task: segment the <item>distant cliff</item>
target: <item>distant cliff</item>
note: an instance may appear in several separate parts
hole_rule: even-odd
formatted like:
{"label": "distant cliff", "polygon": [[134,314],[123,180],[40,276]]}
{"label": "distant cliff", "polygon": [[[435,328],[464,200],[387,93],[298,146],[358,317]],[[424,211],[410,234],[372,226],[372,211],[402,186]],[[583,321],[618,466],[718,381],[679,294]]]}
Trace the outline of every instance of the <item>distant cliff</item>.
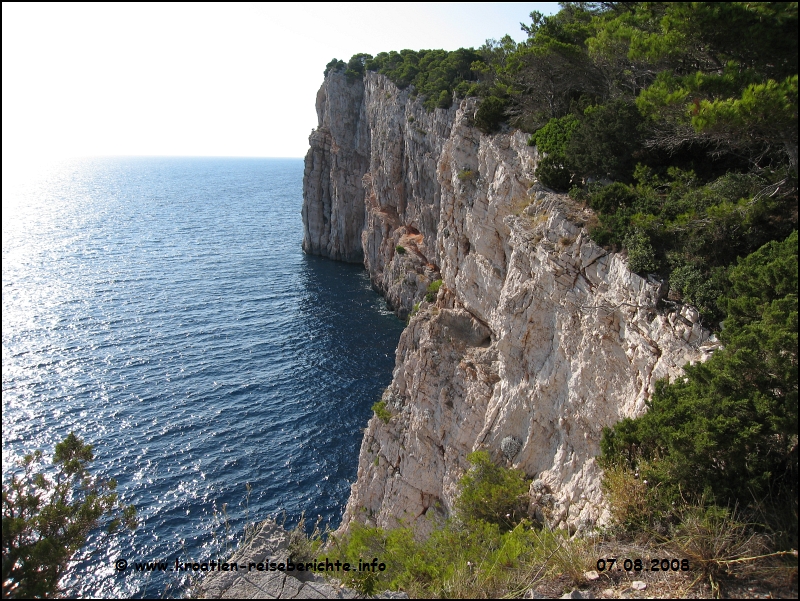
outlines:
{"label": "distant cliff", "polygon": [[[356,481],[344,515],[343,528],[353,519],[391,528],[403,519],[425,530],[431,523],[422,516],[449,514],[469,452],[483,447],[500,463],[520,468],[532,476],[531,511],[556,525],[580,528],[604,518],[599,470],[595,462],[603,427],[642,412],[658,378],[679,376],[685,363],[703,360],[717,346],[690,307],[667,315],[656,308],[663,286],[628,271],[625,256],[607,252],[592,242],[582,226],[593,216],[589,210],[541,186],[533,175],[539,156],[520,131],[486,136],[474,127],[475,99],[428,113],[419,101],[381,75],[368,71],[363,79],[349,80],[340,73],[329,73],[316,97],[319,126],[312,134],[304,168],[304,251],[338,260],[363,261],[372,282],[402,318],[414,313],[399,343],[393,380],[383,397],[393,417],[386,423],[373,416],[363,438]],[[430,282],[444,281],[433,303],[423,301]]]}

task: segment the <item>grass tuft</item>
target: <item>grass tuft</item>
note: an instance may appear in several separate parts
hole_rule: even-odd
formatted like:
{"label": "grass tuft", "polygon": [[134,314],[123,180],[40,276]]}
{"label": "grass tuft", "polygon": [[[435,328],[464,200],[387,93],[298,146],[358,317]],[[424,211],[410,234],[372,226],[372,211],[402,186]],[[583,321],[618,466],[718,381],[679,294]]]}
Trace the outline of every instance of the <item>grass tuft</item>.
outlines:
{"label": "grass tuft", "polygon": [[387,408],[386,402],[382,400],[376,402],[372,407],[373,412],[385,423],[389,422],[392,416],[391,412]]}
{"label": "grass tuft", "polygon": [[440,288],[443,280],[439,279],[431,282],[428,286],[426,293],[425,300],[428,302],[434,302]]}

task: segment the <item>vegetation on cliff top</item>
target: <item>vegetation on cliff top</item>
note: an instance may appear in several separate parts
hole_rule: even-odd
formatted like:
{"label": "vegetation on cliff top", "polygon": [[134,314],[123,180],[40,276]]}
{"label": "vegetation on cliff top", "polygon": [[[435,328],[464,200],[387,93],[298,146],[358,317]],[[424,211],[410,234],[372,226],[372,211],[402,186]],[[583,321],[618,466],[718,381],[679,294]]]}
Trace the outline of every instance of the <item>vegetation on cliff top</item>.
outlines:
{"label": "vegetation on cliff top", "polygon": [[606,467],[608,493],[622,509],[615,513],[619,527],[666,537],[727,527],[743,536],[768,537],[759,553],[797,546],[797,117],[798,95],[797,3],[689,2],[565,2],[557,15],[531,14],[527,41],[491,40],[477,50],[398,52],[354,56],[349,63],[332,61],[326,70],[342,70],[352,79],[371,69],[386,75],[401,88],[412,86],[429,110],[449,107],[453,95],[481,97],[474,124],[488,134],[507,124],[528,133],[541,154],[536,176],[547,186],[569,193],[595,210],[596,221],[588,225],[591,238],[607,248],[626,251],[632,271],[660,276],[670,286],[666,303],[688,302],[698,308],[703,324],[717,331],[724,346],[705,364],[686,367],[686,377],[674,383],[660,382],[644,417],[624,420],[604,433],[601,460]]}
{"label": "vegetation on cliff top", "polygon": [[[531,572],[535,563],[540,568],[542,560],[556,552],[567,542],[568,534],[544,531],[530,527],[534,524],[527,518],[527,492],[530,481],[522,472],[495,465],[486,451],[477,451],[467,457],[472,466],[459,483],[460,492],[454,518],[434,529],[432,535],[424,541],[417,540],[409,527],[386,530],[354,523],[345,537],[330,537],[328,552],[335,551],[339,557],[353,565],[376,558],[385,565],[384,571],[355,572],[345,577],[345,583],[369,595],[384,589],[405,590],[411,597],[496,597],[522,585],[521,574]],[[572,557],[565,551],[552,566],[556,570]]]}
{"label": "vegetation on cliff top", "polygon": [[356,54],[346,63],[335,58],[326,65],[325,76],[330,71],[342,71],[350,79],[361,78],[366,71],[374,71],[385,75],[401,89],[413,86],[413,94],[422,95],[425,109],[447,108],[451,106],[454,91],[460,98],[470,94],[476,75],[472,68],[473,63],[480,60],[480,55],[474,49],[461,49],[450,52],[442,50],[409,50],[382,52],[374,57],[368,54]]}
{"label": "vegetation on cliff top", "polygon": [[558,190],[567,190],[596,210],[597,222],[589,225],[592,238],[603,246],[628,252],[631,269],[644,275],[652,272],[672,282],[672,299],[697,304],[706,325],[715,328],[726,313],[716,301],[725,290],[721,270],[772,240],[784,240],[797,226],[797,3],[605,3],[562,3],[562,10],[553,16],[531,13],[531,24],[522,26],[529,38],[519,44],[508,36],[499,41],[490,40],[479,49],[410,51],[355,55],[348,63],[334,59],[325,70],[343,71],[352,80],[371,70],[385,74],[401,88],[410,86],[428,109],[449,107],[454,96],[476,95],[482,99],[475,116],[475,125],[490,133],[506,122],[532,134],[530,140],[542,154],[537,174],[541,182]]}
{"label": "vegetation on cliff top", "polygon": [[[764,536],[754,535],[751,527],[736,510],[681,505],[661,540],[635,543],[608,531],[589,538],[577,537],[565,530],[552,530],[536,519],[552,517],[555,498],[540,481],[532,486],[541,493],[536,501],[534,515],[530,515],[529,479],[523,472],[492,463],[489,452],[479,451],[468,456],[471,467],[461,479],[453,515],[445,522],[434,522],[432,534],[422,541],[411,528],[399,527],[390,530],[353,522],[344,535],[329,534],[326,541],[317,526],[309,536],[300,524],[292,533],[291,560],[308,562],[322,556],[334,556],[351,565],[367,568],[344,573],[344,583],[368,595],[387,589],[404,591],[414,598],[517,598],[530,595],[531,590],[541,597],[556,598],[578,586],[590,595],[608,596],[606,589],[629,591],[631,577],[646,582],[648,596],[663,597],[738,595],[736,589],[720,590],[720,577],[732,572],[752,577],[751,556],[764,554],[770,545]],[[633,514],[647,485],[642,480],[622,480],[628,488],[618,487],[619,508]],[[780,569],[780,557],[760,557],[759,583],[746,579],[742,591],[788,571]],[[428,515],[441,516],[441,507],[432,506]],[[607,558],[619,563],[616,570]],[[702,581],[698,591],[688,592]]]}

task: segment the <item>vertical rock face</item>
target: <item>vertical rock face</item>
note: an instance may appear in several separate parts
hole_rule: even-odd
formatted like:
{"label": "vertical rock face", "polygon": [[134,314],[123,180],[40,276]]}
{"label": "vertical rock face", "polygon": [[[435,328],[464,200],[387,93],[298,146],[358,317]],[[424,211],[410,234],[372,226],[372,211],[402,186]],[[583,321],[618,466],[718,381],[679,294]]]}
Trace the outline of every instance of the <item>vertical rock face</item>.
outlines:
{"label": "vertical rock face", "polygon": [[364,226],[364,193],[362,179],[369,166],[370,148],[370,133],[365,114],[363,85],[351,85],[343,75],[331,73],[318,93],[316,103],[319,126],[309,137],[310,148],[305,159],[302,218],[304,226],[303,250],[308,253],[350,262],[362,262],[361,234]]}
{"label": "vertical rock face", "polygon": [[440,278],[436,245],[440,207],[440,188],[437,176],[437,165],[443,146],[448,139],[456,108],[427,112],[419,101],[410,98],[408,90],[400,90],[382,75],[368,73],[363,80],[349,81],[341,73],[328,74],[317,96],[318,127],[309,137],[310,147],[305,159],[303,216],[304,230],[303,248],[306,252],[340,260],[364,262],[374,287],[383,294],[400,317],[406,317],[432,281]]}
{"label": "vertical rock face", "polygon": [[448,139],[456,108],[427,112],[419,101],[410,99],[408,90],[401,91],[385,77],[369,72],[364,79],[365,99],[371,135],[371,154],[369,171],[364,178],[366,221],[362,237],[365,264],[374,287],[383,294],[401,317],[406,317],[414,304],[425,292],[429,284],[440,277],[436,245],[440,207],[440,189],[437,173],[437,165],[443,146]]}
{"label": "vertical rock face", "polygon": [[[342,175],[333,166],[335,152],[313,142],[307,158],[304,217],[329,202],[308,163],[327,165],[330,181],[361,176],[363,196],[337,197],[340,218],[345,218],[346,206],[364,217],[360,243],[372,282],[403,316],[421,299],[431,279],[444,280],[435,302],[423,302],[401,337],[393,379],[383,398],[393,416],[386,424],[375,416],[367,427],[360,454],[358,473],[343,519],[343,528],[353,519],[391,528],[402,521],[425,531],[436,521],[427,518],[448,513],[458,492],[456,484],[467,468],[466,455],[476,449],[488,449],[496,462],[522,469],[534,479],[531,489],[531,512],[555,525],[577,528],[603,518],[600,471],[595,462],[603,427],[642,412],[658,378],[677,378],[686,362],[704,360],[715,344],[691,310],[666,315],[656,310],[662,286],[630,272],[623,255],[608,253],[590,241],[583,227],[591,212],[535,183],[536,151],[521,132],[485,135],[472,126],[476,103],[470,98],[451,109],[428,112],[381,75],[370,73],[364,79],[360,104],[368,126],[368,168]],[[327,98],[343,84],[339,76],[328,77],[320,94]]]}

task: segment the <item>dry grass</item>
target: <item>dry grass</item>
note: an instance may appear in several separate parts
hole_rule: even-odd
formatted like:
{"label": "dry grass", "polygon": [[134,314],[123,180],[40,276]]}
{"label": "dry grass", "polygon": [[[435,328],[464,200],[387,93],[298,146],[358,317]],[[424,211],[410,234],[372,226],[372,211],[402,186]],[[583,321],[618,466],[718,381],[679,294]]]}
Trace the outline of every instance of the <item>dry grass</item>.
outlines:
{"label": "dry grass", "polygon": [[638,528],[645,527],[649,523],[650,515],[646,483],[629,470],[624,468],[615,466],[606,469],[604,475],[603,486],[614,523],[624,528]]}
{"label": "dry grass", "polygon": [[531,223],[534,227],[545,224],[548,220],[550,216],[548,212],[543,212],[537,214],[531,218]]}
{"label": "dry grass", "polygon": [[521,546],[513,537],[506,540],[505,547],[494,553],[487,551],[483,561],[472,564],[462,561],[437,591],[433,589],[426,583],[420,583],[421,586],[406,590],[411,598],[429,598],[437,595],[446,598],[520,598],[535,585],[543,585],[560,595],[578,586],[585,581],[584,573],[596,563],[596,553],[593,543],[584,539],[570,538],[567,532],[560,531],[542,530],[534,533],[531,546]]}
{"label": "dry grass", "polygon": [[300,520],[297,525],[293,529],[289,531],[289,543],[288,548],[290,557],[296,561],[304,562],[313,561],[316,557],[330,531],[327,524],[324,531],[319,528],[322,521],[322,515],[319,516],[310,535],[306,534],[306,525],[305,514],[302,512]]}
{"label": "dry grass", "polygon": [[600,223],[599,219],[595,213],[589,213],[585,222],[585,226],[589,232],[590,231],[598,227],[599,227]]}
{"label": "dry grass", "polygon": [[[652,540],[626,541],[624,537],[611,536],[594,542],[584,541],[584,551],[578,550],[574,566],[585,566],[585,573],[576,574],[577,570],[555,569],[553,564],[538,577],[530,579],[526,590],[521,587],[508,596],[521,597],[527,589],[547,597],[557,597],[569,590],[577,589],[586,598],[797,598],[797,557],[766,557],[759,560],[725,564],[725,570],[713,576],[706,574],[700,566],[690,562],[689,570],[650,570],[652,559],[684,559],[683,550],[669,544],[660,544]],[[612,570],[597,571],[597,562],[600,558],[615,558],[617,562]],[[630,559],[629,567],[633,566],[633,559],[643,559],[641,570],[625,569],[625,559]],[[634,581],[642,582],[646,588],[638,590],[631,587]],[[576,553],[574,545],[563,557],[569,562],[569,553]],[[595,576],[590,576],[591,571],[596,571]]]}
{"label": "dry grass", "polygon": [[[603,485],[618,535],[605,543],[612,546],[632,536],[637,536],[636,543],[623,551],[628,558],[686,560],[690,569],[674,573],[668,570],[649,573],[659,575],[663,593],[649,596],[684,596],[697,593],[701,596],[719,597],[727,595],[754,598],[746,589],[766,589],[772,596],[797,596],[797,551],[774,551],[786,548],[785,533],[769,534],[765,523],[774,522],[765,518],[755,523],[752,510],[747,515],[735,508],[718,507],[701,498],[697,504],[684,504],[667,515],[656,511],[650,497],[657,492],[627,468],[610,467],[605,470]],[[647,571],[636,576],[642,579]],[[610,548],[609,553],[619,552]]]}
{"label": "dry grass", "polygon": [[687,558],[695,569],[698,580],[707,579],[714,597],[724,595],[725,581],[751,579],[759,581],[782,574],[790,580],[797,581],[797,551],[770,551],[775,548],[773,542],[758,524],[749,523],[735,508],[731,510],[713,507],[709,508],[690,507],[681,512],[679,524],[663,546],[672,551],[674,555]]}
{"label": "dry grass", "polygon": [[354,561],[354,557],[380,557],[390,568],[384,576],[373,575],[369,582],[355,578],[348,583],[368,594],[389,586],[399,587],[413,598],[516,598],[536,596],[557,597],[577,589],[584,598],[700,598],[730,596],[738,598],[797,598],[797,551],[772,552],[783,544],[764,533],[766,529],[735,509],[726,509],[702,502],[694,506],[684,505],[664,515],[655,515],[651,497],[656,489],[628,469],[606,468],[604,486],[616,526],[611,530],[580,536],[549,528],[537,529],[527,519],[502,535],[482,522],[450,522],[427,540],[417,540],[411,531],[381,531],[373,528],[355,527],[339,542],[330,537],[327,549],[321,545],[325,537],[317,526],[310,537],[305,534],[303,519],[292,534],[291,555],[312,557],[320,553],[339,553],[344,560]]}
{"label": "dry grass", "polygon": [[516,216],[520,216],[525,209],[531,204],[532,200],[526,195],[520,195],[512,198],[511,203],[511,213]]}

